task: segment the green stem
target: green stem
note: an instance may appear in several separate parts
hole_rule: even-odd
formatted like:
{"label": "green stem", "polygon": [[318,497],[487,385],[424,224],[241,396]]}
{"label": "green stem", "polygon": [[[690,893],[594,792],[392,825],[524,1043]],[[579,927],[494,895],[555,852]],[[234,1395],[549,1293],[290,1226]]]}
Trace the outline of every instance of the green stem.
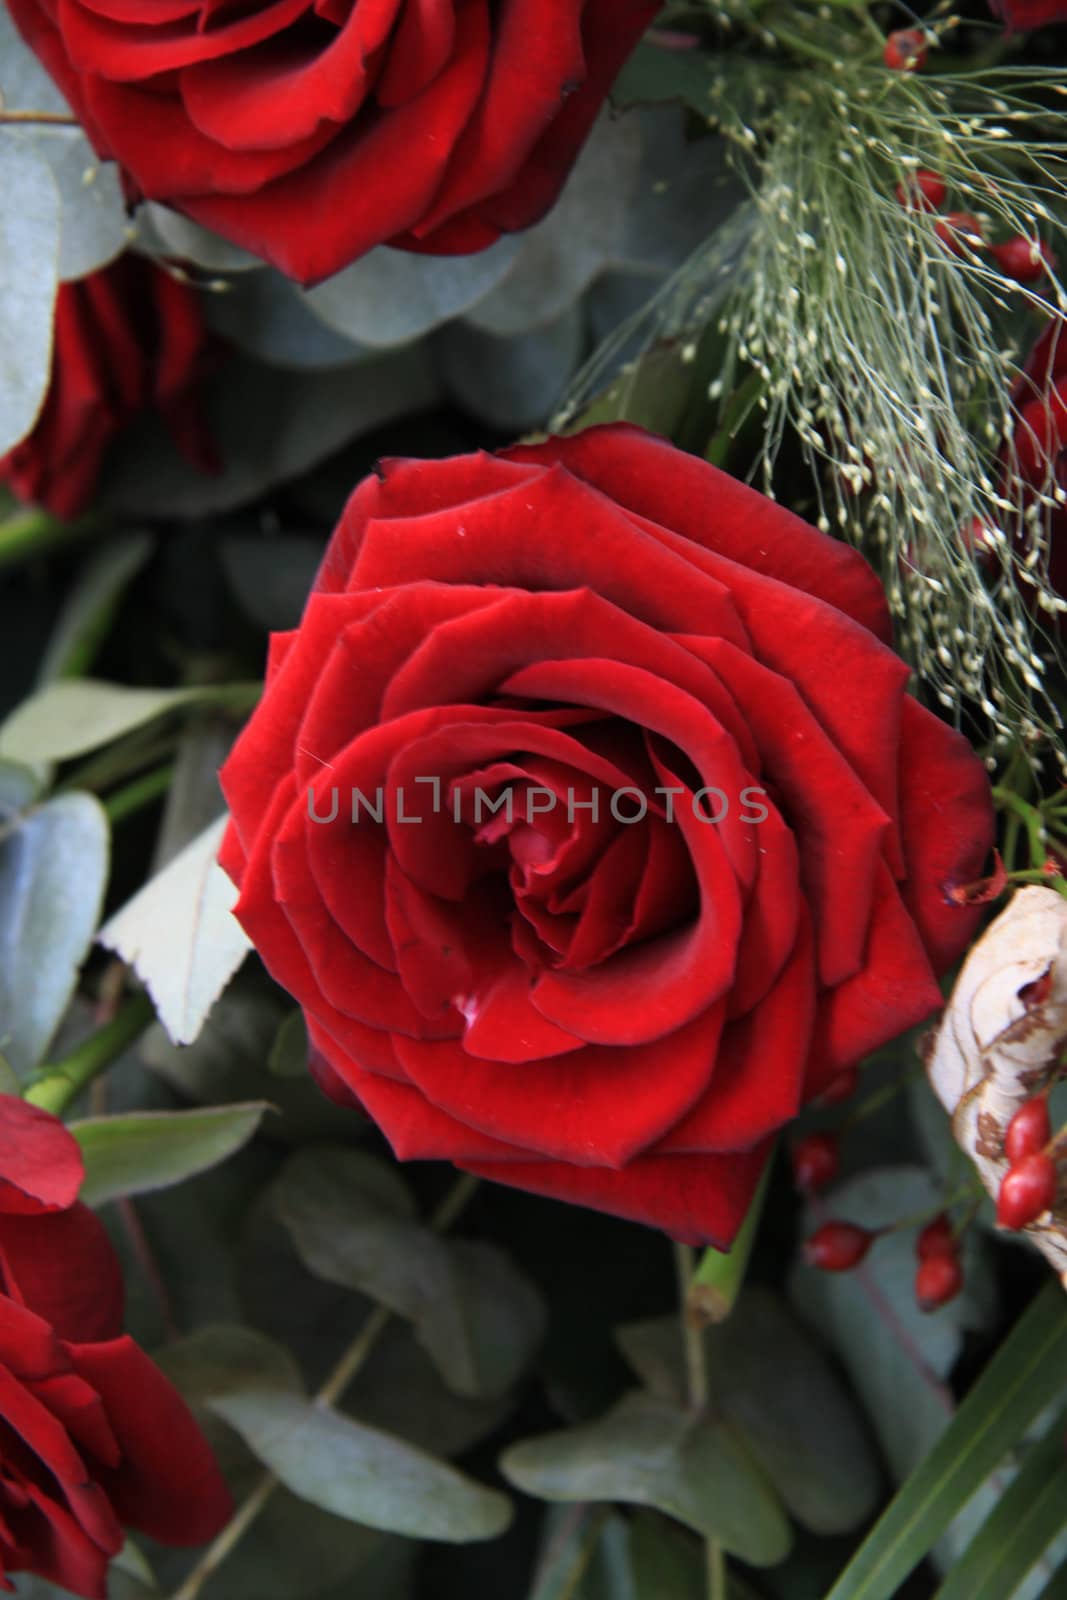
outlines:
{"label": "green stem", "polygon": [[688,1298],[688,1316],[698,1328],[708,1324],[724,1321],[732,1311],[744,1281],[764,1202],[774,1155],[767,1162],[745,1218],[731,1248],[726,1253],[711,1248],[707,1249],[689,1285]]}
{"label": "green stem", "polygon": [[[234,1516],[209,1547],[181,1585],[171,1596],[171,1600],[195,1600],[206,1581],[216,1572],[256,1520],[279,1486],[279,1479],[269,1470],[262,1475],[249,1495],[238,1508]],[[391,1319],[392,1312],[380,1304],[368,1316],[358,1334],[342,1355],[314,1397],[314,1403],[324,1408],[333,1407],[365,1363]],[[459,1216],[478,1187],[479,1179],[463,1173],[449,1190],[431,1220],[431,1226],[436,1233],[444,1233]]]}
{"label": "green stem", "polygon": [[156,768],[136,779],[117,791],[104,802],[104,809],[113,827],[130,815],[157,799],[167,792],[173,782],[175,770],[174,764],[170,763]]}
{"label": "green stem", "polygon": [[38,510],[26,510],[15,514],[0,522],[0,569],[15,565],[100,530],[101,522],[98,517],[89,517],[73,521],[62,521]]}
{"label": "green stem", "polygon": [[[679,1297],[679,1311],[685,1352],[688,1404],[694,1412],[701,1413],[708,1406],[709,1392],[703,1324],[695,1321],[690,1313],[692,1291],[695,1274],[695,1252],[691,1246],[676,1241],[674,1248]],[[706,1588],[707,1600],[727,1600],[725,1554],[719,1541],[709,1536],[705,1541]]]}
{"label": "green stem", "polygon": [[110,1022],[98,1030],[62,1059],[43,1068],[40,1076],[24,1091],[24,1099],[32,1104],[60,1117],[77,1095],[116,1059],[148,1026],[154,1017],[154,1009],[148,995],[141,993],[131,997]]}

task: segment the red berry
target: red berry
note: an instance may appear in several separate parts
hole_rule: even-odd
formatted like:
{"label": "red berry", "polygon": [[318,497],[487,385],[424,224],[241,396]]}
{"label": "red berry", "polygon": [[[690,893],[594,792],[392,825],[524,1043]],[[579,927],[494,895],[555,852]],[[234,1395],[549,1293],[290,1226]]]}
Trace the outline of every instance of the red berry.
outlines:
{"label": "red berry", "polygon": [[857,1067],[853,1066],[842,1070],[833,1077],[817,1097],[816,1103],[823,1107],[835,1106],[849,1099],[856,1091],[859,1075]]}
{"label": "red berry", "polygon": [[801,1139],[794,1145],[791,1155],[794,1180],[800,1192],[809,1193],[822,1189],[836,1177],[839,1165],[838,1144],[837,1136],[830,1132],[816,1132]]}
{"label": "red berry", "polygon": [[1057,1173],[1055,1163],[1048,1154],[1034,1153],[1024,1157],[1022,1161],[1012,1166],[1001,1182],[997,1203],[997,1223],[1004,1228],[1018,1230],[1031,1223],[1055,1202],[1057,1187]]}
{"label": "red berry", "polygon": [[924,169],[918,169],[897,185],[895,191],[898,202],[907,209],[913,208],[928,211],[938,211],[943,204],[947,193],[947,187],[944,181],[937,173]]}
{"label": "red berry", "polygon": [[894,71],[919,71],[925,65],[928,50],[925,32],[920,29],[901,29],[889,34],[883,52],[883,59],[885,66]]}
{"label": "red berry", "polygon": [[1024,284],[1036,282],[1049,270],[1055,270],[1056,259],[1049,247],[1038,240],[1031,240],[1022,235],[1018,235],[1004,243],[991,246],[991,253],[1005,276]]}
{"label": "red berry", "polygon": [[824,1271],[839,1272],[851,1270],[864,1258],[874,1239],[874,1234],[854,1224],[838,1221],[831,1221],[822,1225],[803,1244],[803,1254],[806,1262]]}
{"label": "red berry", "polygon": [[1004,1138],[1004,1151],[1010,1165],[1013,1169],[1028,1156],[1044,1149],[1052,1135],[1046,1095],[1040,1094],[1027,1101],[1016,1111],[1008,1125]]}
{"label": "red berry", "polygon": [[934,1259],[955,1259],[958,1253],[958,1241],[948,1217],[943,1214],[934,1219],[921,1230],[916,1241],[916,1253],[921,1263]]}
{"label": "red berry", "polygon": [[972,214],[960,212],[951,212],[937,222],[934,231],[940,242],[955,255],[963,256],[985,246],[979,221]]}
{"label": "red berry", "polygon": [[932,1312],[956,1297],[963,1286],[963,1273],[958,1261],[953,1257],[937,1255],[921,1261],[916,1274],[915,1283],[916,1302],[922,1312]]}

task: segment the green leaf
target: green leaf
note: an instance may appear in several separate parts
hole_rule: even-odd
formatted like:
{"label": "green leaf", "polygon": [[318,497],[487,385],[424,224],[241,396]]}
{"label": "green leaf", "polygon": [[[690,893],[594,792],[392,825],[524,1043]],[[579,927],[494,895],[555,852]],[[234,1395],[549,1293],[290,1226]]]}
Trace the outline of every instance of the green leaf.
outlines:
{"label": "green leaf", "polygon": [[391,1436],[286,1392],[248,1389],[211,1399],[210,1409],[233,1427],[258,1456],[292,1492],[326,1510],[369,1526],[415,1538],[460,1543],[496,1537],[506,1529],[511,1517],[511,1505],[503,1494],[482,1487],[453,1468]]}
{"label": "green leaf", "polygon": [[38,796],[41,787],[39,775],[28,767],[0,758],[0,829],[4,829],[18,813],[27,810]]}
{"label": "green leaf", "polygon": [[291,1492],[332,1513],[388,1532],[458,1543],[494,1537],[511,1521],[510,1501],[415,1447],[304,1398],[295,1364],[281,1347],[248,1329],[219,1327],[204,1330],[163,1350],[161,1363],[186,1395],[228,1423]]}
{"label": "green leaf", "polygon": [[713,59],[698,48],[688,49],[668,49],[646,41],[638,45],[622,70],[611,91],[612,103],[619,107],[666,102],[681,103],[707,120],[715,109],[711,93],[719,77]]}
{"label": "green leaf", "polygon": [[729,1424],[690,1411],[649,1394],[633,1392],[598,1421],[521,1442],[507,1450],[499,1463],[506,1477],[518,1487],[545,1500],[618,1501],[648,1506],[661,1510],[755,1566],[772,1565],[786,1557],[792,1539],[788,1522],[768,1485]]}
{"label": "green leaf", "polygon": [[302,1011],[298,1009],[289,1013],[278,1028],[268,1059],[268,1069],[274,1076],[284,1078],[301,1078],[307,1073],[309,1048],[308,1034]]}
{"label": "green leaf", "polygon": [[[805,1526],[823,1534],[849,1531],[869,1516],[877,1503],[881,1479],[872,1447],[853,1402],[807,1330],[772,1292],[754,1287],[743,1293],[729,1319],[706,1330],[704,1340],[710,1405],[739,1431],[750,1453],[767,1474],[791,1515]],[[677,1317],[668,1317],[618,1328],[616,1338],[629,1364],[655,1394],[680,1404],[685,1395],[685,1353]]]}
{"label": "green leaf", "polygon": [[216,861],[227,821],[225,814],[196,838],[114,915],[100,932],[99,940],[134,968],[151,994],[161,1023],[174,1044],[189,1044],[197,1037],[210,1010],[252,946],[231,911],[238,892]]}
{"label": "green leaf", "polygon": [[12,831],[0,839],[0,1046],[19,1079],[40,1064],[72,996],[81,963],[90,946],[100,910],[108,871],[109,834],[106,818],[98,802],[88,794],[72,793],[53,799],[11,825]]}
{"label": "green leaf", "polygon": [[925,1460],[913,1472],[836,1583],[826,1600],[889,1600],[1009,1449],[1017,1445],[1036,1418],[1062,1394],[1063,1374],[1067,1358],[1067,1307],[1060,1284],[1049,1282],[1004,1341]]}
{"label": "green leaf", "polygon": [[706,1559],[703,1545],[690,1538],[662,1518],[650,1513],[639,1513],[630,1525],[631,1562],[636,1600],[706,1600]]}
{"label": "green leaf", "polygon": [[1064,1417],[1060,1417],[1042,1441],[1029,1449],[1020,1471],[1008,1486],[935,1595],[935,1600],[1001,1600],[1015,1593],[1050,1544],[1063,1531],[1067,1513],[1067,1472],[1063,1436]]}
{"label": "green leaf", "polygon": [[225,1160],[252,1137],[268,1104],[258,1103],[176,1112],[144,1112],[82,1120],[68,1125],[81,1147],[87,1174],[79,1197],[87,1204],[95,1207],[119,1196],[144,1193],[176,1184]]}
{"label": "green leaf", "polygon": [[85,672],[110,629],[123,592],[151,555],[155,542],[149,534],[130,535],[110,543],[93,556],[66,599],[38,670],[37,681],[39,688],[59,679],[79,677]]}
{"label": "green leaf", "polygon": [[250,706],[256,685],[203,686],[184,689],[142,689],[91,679],[81,679],[52,683],[23,702],[0,726],[0,754],[27,764],[66,760],[107,744],[171,712],[191,706],[225,704],[230,696],[241,706]]}
{"label": "green leaf", "polygon": [[60,200],[49,165],[30,149],[5,137],[0,143],[0,191],[5,199],[0,213],[0,456],[4,455],[33,428],[49,383],[52,345],[52,325],[60,247]]}
{"label": "green leaf", "polygon": [[525,1367],[542,1335],[545,1317],[539,1295],[497,1248],[481,1243],[447,1240],[411,1218],[409,1201],[388,1190],[396,1183],[391,1170],[356,1151],[317,1148],[299,1152],[287,1164],[274,1190],[276,1214],[289,1231],[300,1257],[315,1275],[365,1293],[413,1322],[419,1338],[451,1388],[463,1395],[499,1395],[508,1389]]}

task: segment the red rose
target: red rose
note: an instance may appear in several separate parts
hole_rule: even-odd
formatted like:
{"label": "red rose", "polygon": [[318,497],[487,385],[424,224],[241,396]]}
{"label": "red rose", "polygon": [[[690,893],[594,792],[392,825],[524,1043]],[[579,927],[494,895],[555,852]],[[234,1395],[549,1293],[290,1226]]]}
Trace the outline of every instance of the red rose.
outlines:
{"label": "red rose", "polygon": [[102,6],[91,0],[10,0],[14,20],[74,108],[100,155],[118,160],[142,195],[165,202],[307,283],[329,276],[382,242],[440,255],[476,251],[537,221],[553,204],[620,66],[657,9],[660,0],[280,0],[249,6],[127,4]]}
{"label": "red rose", "polygon": [[889,621],[880,585],[861,557],[740,483],[637,428],[615,425],[490,456],[386,463],[356,490],[329,548],[299,630],[273,639],[266,694],[222,772],[233,819],[222,861],[242,889],[236,912],[273,974],[305,1007],[318,1079],[334,1096],[357,1098],[403,1157],[441,1158],[495,1179],[652,1223],[681,1238],[727,1245],[743,1217],[775,1132],[838,1073],[931,1012],[941,1001],[936,979],[965,948],[980,912],[948,903],[944,886],[979,876],[992,835],[988,781],[966,742],[907,696],[908,669],[887,645]]}
{"label": "red rose", "polygon": [[233,1505],[207,1444],[177,1392],[131,1338],[122,1335],[123,1289],[120,1267],[99,1219],[75,1200],[83,1173],[78,1144],[56,1119],[13,1097],[0,1098],[0,1588],[14,1590],[7,1574],[28,1570],[91,1600],[105,1600],[107,1565],[124,1543],[123,1523],[169,1545],[197,1545],[212,1537],[229,1517]]}
{"label": "red rose", "polygon": [[51,381],[34,430],[0,461],[0,477],[20,499],[35,502],[59,517],[72,517],[89,505],[110,444],[147,408],[159,410],[178,446],[196,467],[213,471],[217,464],[200,415],[197,387],[206,365],[208,338],[196,291],[143,257],[128,254],[82,280],[60,285],[56,305]]}
{"label": "red rose", "polygon": [[1027,30],[1067,20],[1067,0],[990,0],[990,8],[1006,25],[1009,31]]}
{"label": "red rose", "polygon": [[[1012,396],[1017,416],[1007,468],[1025,484],[1050,494],[1057,488],[1067,491],[1067,331],[1060,322],[1051,322],[1034,346]],[[1052,507],[1048,515],[1048,586],[1060,596],[1067,596],[1067,511]],[[1004,491],[1011,496],[1013,488],[1010,475]],[[1057,622],[1061,632],[1065,623],[1061,614]]]}

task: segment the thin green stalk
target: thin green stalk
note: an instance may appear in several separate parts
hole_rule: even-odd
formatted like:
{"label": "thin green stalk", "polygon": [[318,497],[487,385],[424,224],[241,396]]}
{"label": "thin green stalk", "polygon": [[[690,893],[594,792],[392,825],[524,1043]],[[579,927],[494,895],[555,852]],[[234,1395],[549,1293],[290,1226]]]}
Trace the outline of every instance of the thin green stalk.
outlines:
{"label": "thin green stalk", "polygon": [[773,1160],[772,1156],[767,1163],[745,1218],[730,1250],[724,1252],[708,1248],[689,1284],[687,1307],[688,1318],[699,1328],[710,1323],[724,1321],[731,1313],[743,1284],[765,1197]]}
{"label": "thin green stalk", "polygon": [[168,763],[142,775],[115,792],[104,801],[104,809],[113,827],[126,818],[165,794],[173,783],[175,768],[173,763]]}
{"label": "thin green stalk", "polygon": [[[691,1246],[676,1241],[675,1256],[679,1297],[679,1312],[685,1351],[688,1404],[694,1412],[702,1412],[707,1405],[709,1396],[703,1324],[695,1322],[690,1314],[691,1298],[695,1272],[695,1252]],[[721,1544],[711,1536],[705,1542],[706,1590],[707,1600],[727,1600],[727,1585],[725,1558]]]}
{"label": "thin green stalk", "polygon": [[92,534],[101,528],[101,520],[97,517],[89,517],[74,521],[62,521],[38,510],[33,509],[18,512],[0,522],[0,569],[15,565]]}
{"label": "thin green stalk", "polygon": [[[170,1600],[195,1600],[203,1586],[225,1561],[258,1517],[279,1486],[279,1479],[269,1470],[264,1472],[230,1521],[207,1549]],[[391,1319],[391,1310],[379,1304],[368,1316],[358,1334],[342,1355],[314,1397],[315,1404],[326,1409],[334,1405],[365,1363]],[[479,1179],[462,1173],[449,1190],[431,1220],[431,1226],[438,1234],[447,1231],[468,1203],[478,1186]]]}
{"label": "thin green stalk", "polygon": [[111,1021],[91,1035],[61,1060],[46,1065],[37,1079],[24,1091],[24,1100],[59,1117],[78,1095],[102,1072],[149,1026],[156,1013],[147,994],[140,993],[130,997]]}

